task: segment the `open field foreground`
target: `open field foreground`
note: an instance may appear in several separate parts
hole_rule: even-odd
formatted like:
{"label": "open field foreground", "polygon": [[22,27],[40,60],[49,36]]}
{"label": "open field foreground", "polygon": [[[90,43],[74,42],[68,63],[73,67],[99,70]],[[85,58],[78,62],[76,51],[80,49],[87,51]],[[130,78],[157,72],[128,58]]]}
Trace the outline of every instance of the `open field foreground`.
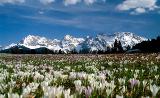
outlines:
{"label": "open field foreground", "polygon": [[4,54],[0,54],[0,98],[160,98],[160,54],[119,54],[97,55],[18,55]]}

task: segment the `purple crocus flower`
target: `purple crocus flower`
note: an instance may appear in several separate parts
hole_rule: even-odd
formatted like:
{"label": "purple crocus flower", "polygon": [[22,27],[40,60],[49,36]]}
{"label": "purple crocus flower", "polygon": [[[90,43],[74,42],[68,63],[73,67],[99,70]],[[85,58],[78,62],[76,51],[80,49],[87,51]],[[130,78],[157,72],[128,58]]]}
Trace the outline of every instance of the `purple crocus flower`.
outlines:
{"label": "purple crocus flower", "polygon": [[85,88],[84,92],[85,90],[85,94],[86,98],[89,98],[90,97],[92,92],[92,88],[90,87],[86,87],[88,88]]}
{"label": "purple crocus flower", "polygon": [[131,88],[135,87],[134,86],[139,84],[139,80],[133,79],[132,78],[129,82],[131,83]]}

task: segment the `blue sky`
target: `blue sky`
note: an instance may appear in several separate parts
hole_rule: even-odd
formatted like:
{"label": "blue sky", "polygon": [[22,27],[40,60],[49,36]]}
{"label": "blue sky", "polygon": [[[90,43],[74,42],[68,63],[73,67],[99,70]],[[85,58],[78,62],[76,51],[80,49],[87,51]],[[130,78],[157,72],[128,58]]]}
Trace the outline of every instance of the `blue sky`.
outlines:
{"label": "blue sky", "polygon": [[44,36],[51,39],[55,38],[62,39],[64,35],[69,34],[78,37],[83,37],[88,35],[93,36],[99,33],[104,33],[111,34],[115,32],[134,32],[135,34],[149,38],[153,38],[160,35],[160,1],[156,0],[0,0],[0,45],[4,45],[12,43],[16,43],[29,34],[34,35]]}

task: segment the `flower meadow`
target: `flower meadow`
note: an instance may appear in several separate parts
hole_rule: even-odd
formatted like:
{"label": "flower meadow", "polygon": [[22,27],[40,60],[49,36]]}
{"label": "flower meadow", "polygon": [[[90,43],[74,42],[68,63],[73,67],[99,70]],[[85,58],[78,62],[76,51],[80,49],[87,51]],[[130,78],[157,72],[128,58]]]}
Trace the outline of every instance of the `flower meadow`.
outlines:
{"label": "flower meadow", "polygon": [[84,55],[76,55],[71,54],[65,55],[18,55],[4,54],[0,54],[0,98],[160,98],[160,54],[117,54],[95,55],[88,54]]}

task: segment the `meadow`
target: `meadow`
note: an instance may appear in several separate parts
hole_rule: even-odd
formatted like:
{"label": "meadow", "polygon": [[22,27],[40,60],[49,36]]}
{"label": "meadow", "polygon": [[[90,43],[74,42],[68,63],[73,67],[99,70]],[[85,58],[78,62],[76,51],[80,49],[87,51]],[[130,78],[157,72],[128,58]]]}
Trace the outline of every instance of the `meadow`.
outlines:
{"label": "meadow", "polygon": [[160,54],[152,53],[154,54],[113,54],[97,55],[87,54],[81,55],[72,54],[64,55],[66,54],[56,55],[22,55],[4,54],[0,54],[0,98],[160,98]]}

